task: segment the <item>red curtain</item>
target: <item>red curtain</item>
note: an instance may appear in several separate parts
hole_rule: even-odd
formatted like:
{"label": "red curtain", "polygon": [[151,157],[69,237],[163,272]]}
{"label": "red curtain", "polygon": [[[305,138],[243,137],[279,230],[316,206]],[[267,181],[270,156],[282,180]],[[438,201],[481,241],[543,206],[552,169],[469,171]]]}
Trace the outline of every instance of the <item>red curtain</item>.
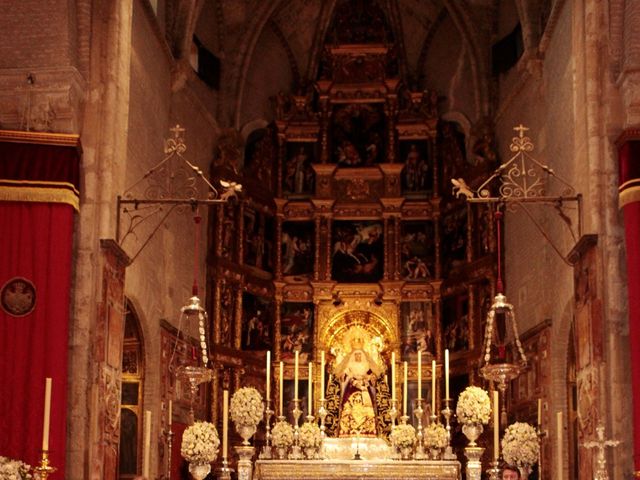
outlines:
{"label": "red curtain", "polygon": [[67,368],[70,292],[72,265],[74,210],[73,204],[77,204],[77,185],[79,166],[79,155],[76,147],[3,142],[0,138],[0,262],[0,289],[17,277],[25,278],[33,284],[35,291],[35,307],[31,313],[20,317],[12,314],[10,309],[0,307],[0,455],[24,461],[33,466],[37,465],[42,447],[45,377],[52,377],[52,392],[49,446],[51,463],[57,470],[52,478],[64,478],[67,407]]}

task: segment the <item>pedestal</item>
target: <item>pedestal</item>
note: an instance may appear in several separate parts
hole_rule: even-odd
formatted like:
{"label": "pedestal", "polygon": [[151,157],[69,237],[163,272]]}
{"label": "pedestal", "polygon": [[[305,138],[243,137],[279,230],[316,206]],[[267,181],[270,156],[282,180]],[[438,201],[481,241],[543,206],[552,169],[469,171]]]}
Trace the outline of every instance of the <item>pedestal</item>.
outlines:
{"label": "pedestal", "polygon": [[237,446],[239,447],[234,447],[239,458],[238,463],[238,480],[252,480],[252,467],[253,465],[252,460],[255,450],[254,446]]}
{"label": "pedestal", "polygon": [[466,480],[480,480],[482,473],[482,466],[480,460],[485,449],[481,447],[465,447],[465,455],[468,459],[466,469]]}

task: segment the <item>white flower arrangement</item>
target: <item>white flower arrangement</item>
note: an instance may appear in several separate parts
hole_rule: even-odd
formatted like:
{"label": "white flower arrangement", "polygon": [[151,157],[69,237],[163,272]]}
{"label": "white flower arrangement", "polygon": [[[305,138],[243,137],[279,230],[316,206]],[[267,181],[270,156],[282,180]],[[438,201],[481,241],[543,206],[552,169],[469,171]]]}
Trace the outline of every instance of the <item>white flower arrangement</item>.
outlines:
{"label": "white flower arrangement", "polygon": [[293,426],[289,423],[285,421],[278,421],[274,426],[271,431],[272,439],[274,446],[280,448],[287,448],[293,444],[294,434]]}
{"label": "white flower arrangement", "polygon": [[415,429],[412,425],[408,424],[401,424],[393,428],[390,435],[390,438],[393,443],[399,447],[402,448],[412,447],[414,445],[416,438],[416,433]]}
{"label": "white flower arrangement", "polygon": [[502,441],[502,447],[504,460],[509,464],[519,466],[530,466],[537,463],[540,449],[538,436],[534,427],[527,423],[519,422],[515,422],[506,428]]}
{"label": "white flower arrangement", "polygon": [[211,463],[216,459],[220,443],[217,431],[214,425],[209,422],[199,422],[197,421],[185,430],[182,437],[181,450],[181,456],[191,463]]}
{"label": "white flower arrangement", "polygon": [[261,394],[254,387],[242,387],[233,394],[230,405],[230,412],[231,418],[236,425],[246,425],[255,426],[260,422],[263,417],[264,410],[264,406]]}
{"label": "white flower arrangement", "polygon": [[490,418],[491,410],[491,404],[488,393],[484,389],[473,386],[469,386],[459,396],[456,409],[456,414],[460,422],[465,424],[474,423],[487,424]]}
{"label": "white flower arrangement", "polygon": [[316,448],[320,446],[321,442],[321,431],[319,427],[316,423],[310,422],[305,422],[300,428],[299,434],[300,446],[303,448]]}
{"label": "white flower arrangement", "polygon": [[11,459],[0,455],[0,479],[5,480],[25,480],[33,478],[31,474],[32,467],[22,461]]}
{"label": "white flower arrangement", "polygon": [[424,441],[427,446],[431,448],[441,449],[444,448],[448,445],[448,441],[447,432],[445,428],[442,424],[433,422],[424,429]]}

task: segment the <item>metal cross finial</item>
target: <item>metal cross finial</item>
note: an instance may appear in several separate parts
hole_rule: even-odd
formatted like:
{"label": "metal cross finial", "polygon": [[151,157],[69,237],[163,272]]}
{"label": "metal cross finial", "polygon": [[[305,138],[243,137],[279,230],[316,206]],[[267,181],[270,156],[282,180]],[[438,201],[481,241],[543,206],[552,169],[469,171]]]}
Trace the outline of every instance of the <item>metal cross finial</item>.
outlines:
{"label": "metal cross finial", "polygon": [[185,128],[181,127],[179,124],[175,124],[177,125],[169,130],[172,132],[173,132],[175,140],[176,139],[181,138],[183,132],[185,132]]}
{"label": "metal cross finial", "polygon": [[524,137],[524,132],[529,130],[529,128],[525,127],[525,126],[521,124],[516,127],[512,128],[519,133],[519,137],[522,138]]}
{"label": "metal cross finial", "polygon": [[590,449],[594,448],[597,449],[597,457],[596,455],[597,467],[594,476],[594,480],[607,480],[609,479],[605,454],[605,447],[617,447],[621,442],[617,440],[604,440],[604,426],[600,425],[596,427],[597,440],[583,443],[583,447]]}

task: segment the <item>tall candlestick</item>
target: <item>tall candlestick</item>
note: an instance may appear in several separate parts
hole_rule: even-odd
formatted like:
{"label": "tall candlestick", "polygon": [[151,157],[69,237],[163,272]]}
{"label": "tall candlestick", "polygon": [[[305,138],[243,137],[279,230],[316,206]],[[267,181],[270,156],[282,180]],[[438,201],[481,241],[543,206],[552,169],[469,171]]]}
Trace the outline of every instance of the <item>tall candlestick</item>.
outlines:
{"label": "tall candlestick", "polygon": [[560,410],[557,414],[557,455],[556,460],[557,468],[556,466],[557,476],[557,480],[562,480],[563,476],[563,471],[564,467],[563,460],[563,416]]}
{"label": "tall candlestick", "polygon": [[172,420],[172,400],[170,399],[168,403],[168,420],[167,418],[168,426],[168,430],[171,430]]}
{"label": "tall candlestick", "polygon": [[325,398],[324,390],[325,386],[325,354],[324,350],[322,351],[321,352],[321,360],[320,373],[321,377],[320,381],[321,385],[320,386],[321,390],[320,391],[321,393],[320,398],[323,399]]}
{"label": "tall candlestick", "polygon": [[283,403],[283,361],[280,361],[279,366],[279,408],[280,416],[284,416]]}
{"label": "tall candlestick", "polygon": [[436,415],[436,361],[432,359],[432,386],[431,393],[432,399],[431,405],[432,415]]}
{"label": "tall candlestick", "polygon": [[496,389],[493,392],[493,426],[494,430],[493,434],[494,446],[493,458],[497,463],[499,456],[499,429],[500,431],[499,422],[499,393]]}
{"label": "tall candlestick", "polygon": [[445,398],[449,399],[449,350],[445,348]]}
{"label": "tall candlestick", "polygon": [[537,422],[539,428],[541,426],[542,414],[542,402],[541,398],[538,398],[537,405],[538,409],[537,414]]}
{"label": "tall candlestick", "polygon": [[408,364],[405,360],[404,365],[404,380],[403,401],[403,415],[406,416],[407,414],[407,407],[408,385]]}
{"label": "tall candlestick", "polygon": [[418,392],[417,396],[418,400],[422,400],[422,371],[421,362],[422,364],[421,352],[422,351],[418,350]]}
{"label": "tall candlestick", "polygon": [[392,402],[396,402],[396,387],[395,366],[395,352],[392,352],[391,357],[391,384],[390,386],[392,394]]}
{"label": "tall candlestick", "polygon": [[299,399],[298,394],[298,383],[299,361],[299,351],[295,350],[295,359],[294,380],[294,399],[297,400]]}
{"label": "tall candlestick", "polygon": [[52,379],[53,378],[47,377],[45,381],[45,390],[44,411],[43,426],[42,449],[44,451],[49,451],[49,442],[50,420],[51,397]]}
{"label": "tall candlestick", "polygon": [[267,403],[270,399],[270,381],[271,359],[271,354],[270,350],[267,351],[266,360],[266,397]]}
{"label": "tall candlestick", "polygon": [[312,363],[313,362],[309,362],[308,365],[308,415],[312,415]]}
{"label": "tall candlestick", "polygon": [[151,430],[151,411],[146,410],[144,416],[144,423],[143,427],[144,433],[143,460],[142,476],[146,479],[149,479],[150,457]]}
{"label": "tall candlestick", "polygon": [[222,455],[223,459],[228,459],[228,412],[229,394],[229,390],[223,390],[223,426],[222,424],[223,430],[223,450]]}

